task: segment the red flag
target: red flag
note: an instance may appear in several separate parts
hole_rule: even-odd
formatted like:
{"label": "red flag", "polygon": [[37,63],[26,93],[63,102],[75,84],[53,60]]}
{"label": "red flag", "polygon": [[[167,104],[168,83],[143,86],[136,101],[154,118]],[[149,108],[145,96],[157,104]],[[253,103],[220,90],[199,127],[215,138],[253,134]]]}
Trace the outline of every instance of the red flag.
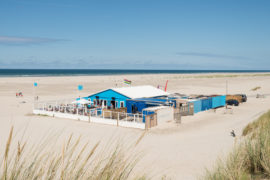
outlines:
{"label": "red flag", "polygon": [[165,91],[166,93],[167,88],[168,80],[166,82]]}

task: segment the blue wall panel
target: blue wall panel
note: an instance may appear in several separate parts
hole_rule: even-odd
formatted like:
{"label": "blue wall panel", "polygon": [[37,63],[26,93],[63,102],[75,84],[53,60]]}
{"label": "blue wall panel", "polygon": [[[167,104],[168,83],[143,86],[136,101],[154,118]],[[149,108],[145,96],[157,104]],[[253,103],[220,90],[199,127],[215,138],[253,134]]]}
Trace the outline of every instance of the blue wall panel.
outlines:
{"label": "blue wall panel", "polygon": [[204,99],[201,99],[202,103],[201,111],[205,111],[211,109],[212,107],[212,98],[208,98]]}
{"label": "blue wall panel", "polygon": [[138,101],[128,100],[126,101],[127,113],[132,113],[132,107],[137,109],[135,110],[141,113],[144,108],[147,108],[147,106],[146,102],[142,101]]}
{"label": "blue wall panel", "polygon": [[217,97],[212,97],[212,108],[215,108],[225,106],[226,102],[226,96],[215,96]]}
{"label": "blue wall panel", "polygon": [[147,104],[150,102],[146,101],[140,101],[129,99],[131,100],[128,100],[126,101],[127,113],[132,113],[132,108],[133,110],[135,107],[137,112],[142,113],[142,110],[149,107],[152,107],[160,105],[161,104],[156,103],[158,104]]}
{"label": "blue wall panel", "polygon": [[201,109],[202,105],[202,101],[199,99],[196,100],[191,102],[195,103],[194,104],[194,113],[196,113],[201,112],[202,107]]}

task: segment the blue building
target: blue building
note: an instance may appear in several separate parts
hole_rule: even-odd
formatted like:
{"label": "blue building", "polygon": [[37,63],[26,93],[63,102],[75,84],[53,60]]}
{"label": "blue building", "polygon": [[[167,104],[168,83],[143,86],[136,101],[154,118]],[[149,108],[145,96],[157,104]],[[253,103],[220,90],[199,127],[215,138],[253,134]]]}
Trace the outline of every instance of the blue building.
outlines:
{"label": "blue building", "polygon": [[218,95],[216,96],[212,96],[206,97],[195,99],[190,100],[190,102],[194,104],[194,113],[199,113],[197,112],[205,111],[207,110],[216,108],[225,106],[226,104],[226,96],[224,95]]}
{"label": "blue building", "polygon": [[93,94],[89,96],[84,98],[90,101],[96,106],[100,106],[110,108],[118,108],[125,107],[127,106],[126,101],[129,99],[142,98],[146,98],[161,97],[169,95],[170,94],[160,89],[156,88],[152,86],[128,86],[130,87],[113,88],[107,89]]}
{"label": "blue building", "polygon": [[171,106],[175,107],[176,105],[176,100],[171,98],[161,98],[155,97],[157,98],[142,98],[132,99],[126,100],[127,113],[142,113],[143,109],[156,106]]}

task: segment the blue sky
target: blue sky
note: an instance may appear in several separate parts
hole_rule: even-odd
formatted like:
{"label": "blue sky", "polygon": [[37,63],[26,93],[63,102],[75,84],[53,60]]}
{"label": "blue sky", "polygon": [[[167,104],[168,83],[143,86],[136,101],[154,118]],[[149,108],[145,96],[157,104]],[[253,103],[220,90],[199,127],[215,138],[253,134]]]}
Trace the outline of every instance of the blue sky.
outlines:
{"label": "blue sky", "polygon": [[0,68],[89,68],[93,69],[97,68],[144,69],[220,69],[270,70],[270,0],[206,0],[202,1],[196,0],[183,1],[179,0],[89,0],[82,1],[59,0],[0,0]]}

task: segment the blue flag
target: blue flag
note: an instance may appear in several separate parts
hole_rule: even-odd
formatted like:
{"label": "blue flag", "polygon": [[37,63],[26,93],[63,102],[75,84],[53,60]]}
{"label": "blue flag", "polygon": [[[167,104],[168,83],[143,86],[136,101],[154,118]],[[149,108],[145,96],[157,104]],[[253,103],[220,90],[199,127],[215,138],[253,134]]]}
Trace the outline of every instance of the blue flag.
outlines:
{"label": "blue flag", "polygon": [[37,82],[34,82],[34,86],[37,87],[38,83],[37,85]]}
{"label": "blue flag", "polygon": [[83,85],[78,85],[78,89],[79,91],[83,90]]}

